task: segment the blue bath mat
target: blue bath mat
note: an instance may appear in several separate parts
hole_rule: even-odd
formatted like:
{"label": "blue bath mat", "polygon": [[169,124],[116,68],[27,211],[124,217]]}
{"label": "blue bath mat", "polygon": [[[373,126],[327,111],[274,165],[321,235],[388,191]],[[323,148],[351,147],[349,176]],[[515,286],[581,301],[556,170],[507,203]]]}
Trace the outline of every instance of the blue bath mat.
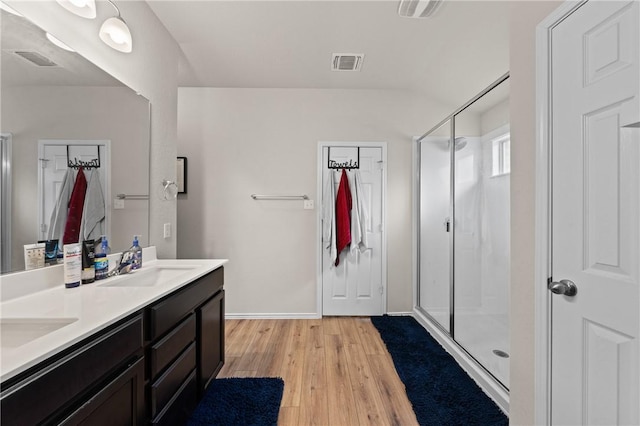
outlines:
{"label": "blue bath mat", "polygon": [[412,317],[385,316],[371,317],[372,322],[379,332],[392,358],[398,374],[405,386],[408,398],[413,406],[419,424],[424,426],[439,425],[462,425],[471,426],[508,425],[508,418],[498,407],[478,386],[457,363],[423,327]]}
{"label": "blue bath mat", "polygon": [[285,382],[280,378],[224,378],[213,381],[188,422],[188,426],[276,426]]}

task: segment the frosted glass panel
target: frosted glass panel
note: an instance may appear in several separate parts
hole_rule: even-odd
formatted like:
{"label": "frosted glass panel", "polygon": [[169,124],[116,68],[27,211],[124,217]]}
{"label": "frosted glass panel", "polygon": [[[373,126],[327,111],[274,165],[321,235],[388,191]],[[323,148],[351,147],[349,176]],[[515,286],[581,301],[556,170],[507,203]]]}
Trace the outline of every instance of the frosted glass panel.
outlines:
{"label": "frosted glass panel", "polygon": [[509,387],[509,291],[510,269],[510,146],[508,118],[508,82],[505,82],[481,98],[454,118],[456,146],[454,157],[454,316],[453,338],[505,386]]}
{"label": "frosted glass panel", "polygon": [[420,247],[419,284],[419,306],[445,329],[450,332],[450,297],[451,293],[450,278],[450,234],[448,230],[450,218],[451,179],[450,168],[450,142],[451,124],[448,122],[423,140],[420,145],[420,234],[419,243]]}

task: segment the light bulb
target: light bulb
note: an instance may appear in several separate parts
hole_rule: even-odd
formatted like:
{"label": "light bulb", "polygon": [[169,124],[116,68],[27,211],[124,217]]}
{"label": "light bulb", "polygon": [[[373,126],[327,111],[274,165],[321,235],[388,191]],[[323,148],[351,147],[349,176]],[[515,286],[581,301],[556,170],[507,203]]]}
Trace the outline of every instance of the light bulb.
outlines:
{"label": "light bulb", "polygon": [[130,31],[125,22],[120,17],[114,17],[106,19],[101,28],[99,34],[102,41],[109,46],[121,52],[128,53],[132,51],[132,39]]}
{"label": "light bulb", "polygon": [[66,44],[54,36],[47,32],[46,31],[46,36],[49,41],[58,47],[71,52],[76,52]]}
{"label": "light bulb", "polygon": [[95,0],[56,0],[60,5],[69,11],[77,15],[85,18],[92,19],[96,17],[96,7]]}
{"label": "light bulb", "polygon": [[11,7],[2,2],[0,2],[0,9],[4,10],[16,16],[22,17],[24,16]]}
{"label": "light bulb", "polygon": [[112,28],[109,33],[109,35],[114,42],[118,44],[122,44],[126,41],[127,37],[126,35],[121,29],[117,28]]}

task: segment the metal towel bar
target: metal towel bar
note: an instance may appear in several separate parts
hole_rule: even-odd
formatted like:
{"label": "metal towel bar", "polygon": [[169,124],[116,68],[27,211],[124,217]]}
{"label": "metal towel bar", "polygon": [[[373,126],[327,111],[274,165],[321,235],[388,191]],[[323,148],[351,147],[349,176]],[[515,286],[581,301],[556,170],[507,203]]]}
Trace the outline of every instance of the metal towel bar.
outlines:
{"label": "metal towel bar", "polygon": [[255,200],[308,200],[309,198],[306,194],[300,195],[260,195],[252,194],[251,197]]}
{"label": "metal towel bar", "polygon": [[119,199],[140,200],[148,200],[150,196],[146,195],[134,195],[122,194],[118,194],[115,196]]}

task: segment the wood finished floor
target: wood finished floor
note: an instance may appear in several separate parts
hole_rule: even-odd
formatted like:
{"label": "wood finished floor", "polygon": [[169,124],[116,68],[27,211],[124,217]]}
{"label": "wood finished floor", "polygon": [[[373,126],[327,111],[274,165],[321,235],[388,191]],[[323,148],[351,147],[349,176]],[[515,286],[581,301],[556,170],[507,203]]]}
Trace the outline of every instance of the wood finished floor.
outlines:
{"label": "wood finished floor", "polygon": [[226,354],[225,365],[217,377],[282,377],[285,384],[278,422],[279,426],[297,425],[304,426],[317,425],[321,426],[392,425],[412,426],[418,424],[402,383],[397,374],[392,360],[377,331],[368,318],[350,317],[327,317],[316,320],[247,320],[225,320]]}

